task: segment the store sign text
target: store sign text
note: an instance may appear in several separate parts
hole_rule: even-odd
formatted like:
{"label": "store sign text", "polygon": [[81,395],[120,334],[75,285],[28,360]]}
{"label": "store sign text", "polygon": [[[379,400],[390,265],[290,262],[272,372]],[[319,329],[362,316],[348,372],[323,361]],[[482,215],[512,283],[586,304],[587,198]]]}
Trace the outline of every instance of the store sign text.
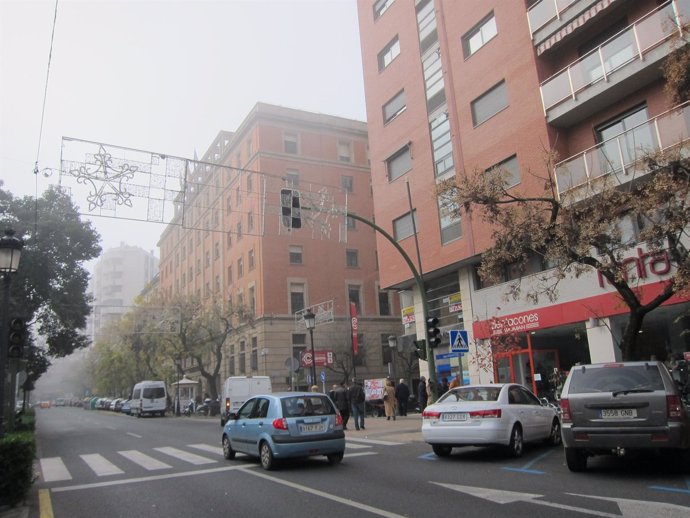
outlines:
{"label": "store sign text", "polygon": [[498,335],[516,332],[521,332],[533,329],[539,328],[539,314],[535,312],[522,315],[498,318],[490,322],[491,332],[492,335]]}
{"label": "store sign text", "polygon": [[[641,248],[637,248],[637,256],[627,258],[623,260],[624,272],[625,281],[629,281],[629,272],[631,269],[639,280],[647,279],[649,275],[660,276],[668,274],[671,270],[671,264],[668,252],[664,252],[652,254],[644,252]],[[597,273],[599,286],[603,288],[605,285],[605,278],[599,270]]]}

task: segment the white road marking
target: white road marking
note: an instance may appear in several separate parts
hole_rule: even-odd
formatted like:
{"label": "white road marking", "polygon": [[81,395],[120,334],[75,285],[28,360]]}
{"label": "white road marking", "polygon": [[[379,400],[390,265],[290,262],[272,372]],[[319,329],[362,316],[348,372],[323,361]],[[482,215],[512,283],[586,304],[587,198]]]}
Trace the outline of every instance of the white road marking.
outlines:
{"label": "white road marking", "polygon": [[51,482],[67,480],[71,480],[72,477],[60,457],[55,457],[51,458],[42,458],[39,462],[40,464],[44,482]]}
{"label": "white road marking", "polygon": [[125,473],[123,471],[99,454],[85,454],[80,456],[89,467],[94,471],[97,476],[107,476]]}
{"label": "white road marking", "polygon": [[641,501],[637,500],[607,497],[569,493],[572,495],[609,501],[617,503],[623,517],[628,518],[646,518],[652,516],[663,516],[666,518],[687,518],[690,514],[690,508],[688,507],[663,502]]}
{"label": "white road marking", "polygon": [[186,446],[193,448],[212,453],[220,455],[223,455],[223,450],[221,446],[217,446],[206,444],[190,444]]}
{"label": "white road marking", "polygon": [[346,441],[346,448],[349,449],[364,449],[373,447],[371,445],[357,444],[350,442],[351,441]]}
{"label": "white road marking", "polygon": [[171,466],[165,463],[151,457],[141,452],[134,450],[128,450],[124,451],[119,451],[118,453],[129,460],[150,471],[155,470],[172,468]]}
{"label": "white road marking", "polygon": [[195,465],[200,465],[214,463],[218,461],[211,459],[171,447],[162,447],[160,448],[154,448],[155,450],[173,457]]}
{"label": "white road marking", "polygon": [[374,439],[362,438],[356,437],[358,438],[350,438],[349,435],[346,439],[346,442],[350,442],[350,441],[376,445],[392,446],[405,444],[406,443],[389,441]]}
{"label": "white road marking", "polygon": [[128,436],[129,435],[133,437],[141,439],[142,437],[143,436],[130,432],[126,432]]}

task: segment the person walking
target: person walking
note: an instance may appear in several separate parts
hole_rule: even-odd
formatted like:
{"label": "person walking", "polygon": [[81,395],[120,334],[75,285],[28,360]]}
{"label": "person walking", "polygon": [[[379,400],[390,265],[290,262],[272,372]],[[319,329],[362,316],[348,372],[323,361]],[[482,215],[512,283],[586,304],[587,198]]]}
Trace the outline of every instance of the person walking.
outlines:
{"label": "person walking", "polygon": [[449,385],[449,389],[455,388],[461,386],[460,380],[460,376],[458,373],[450,383]]}
{"label": "person walking", "polygon": [[350,415],[350,396],[349,391],[344,382],[341,382],[340,386],[334,389],[333,396],[334,402],[342,417],[343,423],[343,429],[347,431],[347,425]]}
{"label": "person walking", "polygon": [[365,403],[366,397],[361,380],[355,380],[354,386],[350,390],[350,397],[352,408],[352,414],[356,430],[365,430],[364,422],[365,416]]}
{"label": "person walking", "polygon": [[312,385],[310,389],[311,392],[319,392],[319,387],[316,385]]}
{"label": "person walking", "polygon": [[395,396],[397,403],[398,408],[398,412],[400,416],[407,416],[407,409],[410,392],[409,388],[405,382],[403,377],[395,388]]}
{"label": "person walking", "polygon": [[395,394],[395,390],[393,386],[393,380],[387,379],[384,387],[383,394],[384,406],[385,414],[388,421],[392,416],[394,421],[396,419],[395,412],[396,403]]}
{"label": "person walking", "polygon": [[417,398],[420,409],[423,412],[427,405],[428,397],[426,379],[424,376],[421,376],[417,389]]}
{"label": "person walking", "polygon": [[447,377],[443,377],[442,380],[440,387],[439,396],[444,394],[449,390],[449,386],[448,379]]}

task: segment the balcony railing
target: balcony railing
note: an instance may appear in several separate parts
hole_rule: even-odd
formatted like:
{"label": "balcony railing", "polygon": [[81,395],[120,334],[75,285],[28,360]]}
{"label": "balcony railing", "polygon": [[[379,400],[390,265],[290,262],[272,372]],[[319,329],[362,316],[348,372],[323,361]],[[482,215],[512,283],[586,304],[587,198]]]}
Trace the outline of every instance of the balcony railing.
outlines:
{"label": "balcony railing", "polygon": [[611,73],[637,60],[644,60],[645,55],[675,34],[682,34],[681,16],[687,16],[690,11],[690,0],[673,0],[649,13],[625,29],[542,83],[541,92],[545,116],[551,108],[569,99],[576,100],[578,93],[601,81],[608,81]]}
{"label": "balcony railing", "polygon": [[[664,150],[682,143],[690,138],[690,100],[671,110],[665,112],[614,137],[588,149],[555,165],[555,175],[559,196],[568,191],[583,186],[589,186],[591,181],[613,174],[625,176],[632,172],[637,162],[647,153]],[[620,179],[620,184],[630,179]]]}
{"label": "balcony railing", "polygon": [[532,37],[536,31],[554,19],[560,19],[561,13],[577,0],[541,0],[533,5],[527,12],[530,31]]}

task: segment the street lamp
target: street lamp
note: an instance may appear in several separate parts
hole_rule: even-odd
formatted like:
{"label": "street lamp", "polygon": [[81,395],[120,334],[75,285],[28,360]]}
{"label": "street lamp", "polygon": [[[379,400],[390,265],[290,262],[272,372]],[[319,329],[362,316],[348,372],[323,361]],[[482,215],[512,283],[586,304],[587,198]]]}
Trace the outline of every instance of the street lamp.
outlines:
{"label": "street lamp", "polygon": [[180,415],[180,381],[181,359],[176,357],[175,362],[177,377],[176,397],[175,410],[175,414],[178,418]]}
{"label": "street lamp", "polygon": [[[2,304],[0,308],[0,427],[0,438],[4,437],[4,420],[6,408],[4,391],[5,385],[5,375],[8,358],[8,319],[7,311],[9,307],[10,299],[10,274],[17,272],[22,249],[24,244],[22,240],[14,236],[14,230],[6,229],[5,234],[0,240],[0,276],[2,277],[3,285]],[[11,407],[14,408],[14,402]]]}
{"label": "street lamp", "polygon": [[397,341],[397,337],[394,335],[388,335],[388,343],[391,350],[391,362],[393,365],[392,371],[392,375],[394,379],[397,377],[396,367],[395,354],[398,345]]}
{"label": "street lamp", "polygon": [[313,333],[316,321],[316,315],[309,308],[306,313],[304,313],[303,317],[307,328],[310,334],[311,354],[311,381],[312,385],[316,384],[315,356],[314,348]]}

